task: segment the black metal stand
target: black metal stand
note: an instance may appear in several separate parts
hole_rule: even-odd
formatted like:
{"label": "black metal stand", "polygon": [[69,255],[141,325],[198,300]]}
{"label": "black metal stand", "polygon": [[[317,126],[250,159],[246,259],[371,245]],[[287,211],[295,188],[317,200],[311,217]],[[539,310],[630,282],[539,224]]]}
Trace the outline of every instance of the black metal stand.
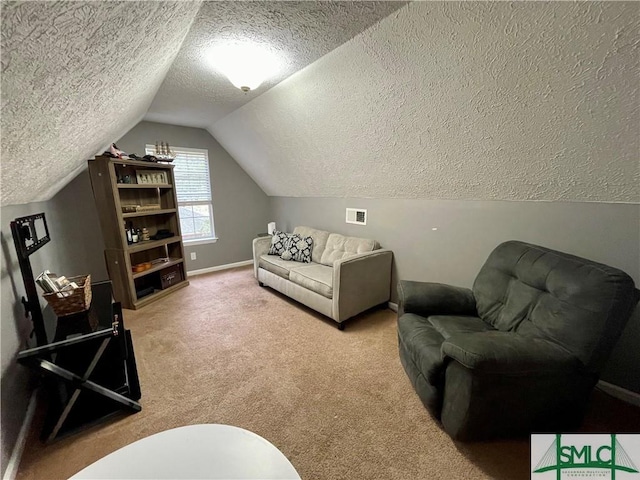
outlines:
{"label": "black metal stand", "polygon": [[[31,317],[36,338],[37,345],[44,345],[48,343],[42,314],[30,261],[29,256],[50,241],[49,233],[44,213],[40,213],[30,216],[17,218],[10,223],[12,234],[22,276],[27,296],[26,300],[23,296],[21,300],[25,308],[25,314],[27,318]],[[36,227],[36,220],[41,220],[46,234],[39,239]]]}
{"label": "black metal stand", "polygon": [[99,282],[92,285],[92,303],[89,310],[66,316],[56,322],[54,337],[48,339],[29,256],[50,241],[49,233],[44,213],[18,218],[11,222],[11,228],[27,297],[22,299],[27,317],[32,319],[37,347],[18,352],[17,361],[42,375],[49,397],[49,410],[42,434],[42,440],[47,442],[96,423],[123,410],[136,412],[141,410],[140,399],[141,393],[130,332],[124,328],[121,305],[113,300],[111,282]]}
{"label": "black metal stand", "polygon": [[141,395],[131,335],[124,327],[120,303],[112,302],[111,283],[107,281],[93,284],[92,304],[89,310],[58,319],[52,343],[19,352],[16,360],[42,375],[48,396],[49,406],[41,438],[45,443],[95,424],[122,411],[137,412],[141,410],[139,400]]}
{"label": "black metal stand", "polygon": [[[106,403],[111,406],[106,409],[96,409],[97,417],[106,417],[122,409],[137,412],[141,410],[140,399],[140,389],[129,331],[123,329],[121,322],[118,322],[113,331],[104,330],[25,351],[18,353],[19,362],[52,379],[57,386],[65,386],[66,393],[60,401],[60,407],[50,417],[42,434],[42,441],[50,442],[62,434],[70,433],[90,422],[85,421],[82,426],[76,421],[70,421],[73,409],[94,409],[96,405],[96,398],[106,399]],[[121,369],[116,374],[122,378],[116,389],[113,385],[105,386],[98,383],[100,380],[108,384],[112,379],[103,375],[95,381],[90,379],[99,362],[109,347],[115,351],[116,358],[120,356],[124,347],[126,355],[118,360],[124,363],[111,365],[114,370]],[[70,355],[76,356],[76,351],[69,350],[76,346],[87,347],[93,354],[86,357],[89,361],[88,366],[83,367],[81,362],[77,362],[75,366],[82,369],[80,374],[72,371],[70,366],[57,364],[48,359],[54,353],[58,359],[68,350]],[[82,392],[92,393],[92,401],[80,403]],[[117,321],[118,315],[114,315]],[[124,341],[124,345],[118,343]]]}

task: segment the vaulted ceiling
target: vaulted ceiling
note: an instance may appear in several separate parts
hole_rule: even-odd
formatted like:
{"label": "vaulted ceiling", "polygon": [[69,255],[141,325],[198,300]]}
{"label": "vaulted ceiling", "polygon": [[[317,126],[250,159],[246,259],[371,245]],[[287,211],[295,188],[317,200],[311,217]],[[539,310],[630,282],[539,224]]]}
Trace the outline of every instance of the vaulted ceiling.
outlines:
{"label": "vaulted ceiling", "polygon": [[638,72],[640,68],[640,16],[636,2],[446,2],[412,2],[214,124],[210,132],[270,196],[304,197],[407,198],[471,200],[640,202],[640,106]]}
{"label": "vaulted ceiling", "polygon": [[18,2],[2,4],[1,46],[2,50],[2,153],[2,205],[26,203],[48,199],[86,167],[86,160],[134,126],[146,112],[175,57],[199,8],[199,4],[190,2]]}
{"label": "vaulted ceiling", "polygon": [[[294,73],[310,64],[402,6],[405,2],[344,1],[332,2],[296,1],[255,2],[248,1],[218,2],[204,2],[182,46],[165,79],[145,116],[146,120],[179,125],[207,128],[223,117],[255,98]],[[209,63],[207,57],[212,47],[227,43],[248,41],[272,51],[281,61],[280,70],[256,90],[243,94]]]}
{"label": "vaulted ceiling", "polygon": [[[86,160],[119,138],[144,117],[172,124],[206,127],[349,39],[393,11],[403,6],[405,2],[296,2],[104,1],[63,1],[59,2],[3,2],[1,39],[2,57],[2,153],[2,206],[47,200],[86,167]],[[268,45],[286,60],[279,74],[255,91],[245,95],[207,65],[205,59],[207,48],[221,41],[245,39]]]}
{"label": "vaulted ceiling", "polygon": [[[2,2],[2,46],[2,206],[49,199],[86,165],[86,160],[123,135],[141,119],[206,128],[269,195],[640,202],[640,184],[638,83],[640,18],[633,2],[329,2],[210,2],[187,1],[63,2]],[[209,47],[229,40],[249,40],[268,47],[283,59],[283,70],[256,90],[243,94],[209,66],[206,59]]]}

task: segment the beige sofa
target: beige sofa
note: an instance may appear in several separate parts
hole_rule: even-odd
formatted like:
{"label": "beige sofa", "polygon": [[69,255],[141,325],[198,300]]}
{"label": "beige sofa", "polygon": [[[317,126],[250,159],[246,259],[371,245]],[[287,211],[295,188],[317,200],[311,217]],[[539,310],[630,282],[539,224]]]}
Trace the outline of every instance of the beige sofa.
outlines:
{"label": "beige sofa", "polygon": [[277,255],[267,255],[271,244],[271,236],[253,239],[254,275],[261,286],[268,286],[338,322],[338,326],[342,330],[346,320],[374,306],[388,302],[390,294],[392,252],[387,249],[381,249],[375,240],[345,236],[307,227],[299,226],[294,229],[294,233],[313,238],[312,263],[305,263],[283,260]]}

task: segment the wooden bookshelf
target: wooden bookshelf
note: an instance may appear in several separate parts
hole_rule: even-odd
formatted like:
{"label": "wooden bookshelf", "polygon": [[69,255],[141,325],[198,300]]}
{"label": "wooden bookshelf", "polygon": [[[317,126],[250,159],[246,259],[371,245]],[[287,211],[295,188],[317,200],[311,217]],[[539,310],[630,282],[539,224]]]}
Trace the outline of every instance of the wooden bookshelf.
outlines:
{"label": "wooden bookshelf", "polygon": [[[117,159],[99,156],[89,162],[89,171],[105,245],[105,257],[116,301],[120,301],[124,308],[138,309],[187,285],[183,246],[174,184],[173,165],[169,164]],[[169,231],[173,236],[134,243],[127,243],[126,229],[128,225],[138,229],[146,228],[152,238],[161,230]],[[133,272],[134,265],[156,261],[160,259],[169,259],[140,272]],[[170,286],[162,282],[162,276],[177,269],[177,279]],[[123,206],[141,206],[141,211],[123,213]],[[163,183],[136,183],[139,178],[157,180]],[[149,294],[140,296],[145,289]],[[140,175],[143,170],[147,175]]]}

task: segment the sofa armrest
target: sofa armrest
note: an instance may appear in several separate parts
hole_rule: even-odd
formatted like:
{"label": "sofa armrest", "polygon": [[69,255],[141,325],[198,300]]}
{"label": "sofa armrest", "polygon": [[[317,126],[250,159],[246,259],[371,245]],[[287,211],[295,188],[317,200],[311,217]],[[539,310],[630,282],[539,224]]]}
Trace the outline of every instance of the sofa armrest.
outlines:
{"label": "sofa armrest", "polygon": [[406,313],[412,313],[426,317],[433,315],[477,315],[475,299],[471,290],[466,288],[437,283],[410,281],[400,281],[398,285],[398,317]]}
{"label": "sofa armrest", "polygon": [[254,238],[252,244],[253,255],[254,269],[254,275],[257,280],[258,277],[258,268],[259,260],[260,256],[268,253],[271,244],[272,236],[262,237]]}
{"label": "sofa armrest", "polygon": [[453,335],[443,343],[441,349],[443,356],[452,358],[467,368],[476,371],[488,373],[520,375],[563,374],[574,373],[584,369],[583,365],[578,358],[560,346],[547,340],[522,336],[516,333],[508,332],[482,332]]}
{"label": "sofa armrest", "polygon": [[359,254],[335,261],[333,267],[333,314],[334,320],[341,322],[367,309],[388,301],[390,297],[391,267],[393,254],[391,250],[385,249],[378,249],[373,251]]}

